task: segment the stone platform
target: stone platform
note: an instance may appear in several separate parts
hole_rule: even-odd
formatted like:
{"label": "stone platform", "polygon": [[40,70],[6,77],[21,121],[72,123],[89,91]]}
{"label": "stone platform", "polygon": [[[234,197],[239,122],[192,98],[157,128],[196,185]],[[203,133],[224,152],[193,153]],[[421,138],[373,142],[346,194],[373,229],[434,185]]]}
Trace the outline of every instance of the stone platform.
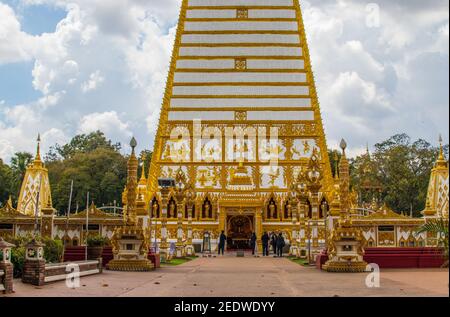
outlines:
{"label": "stone platform", "polygon": [[22,284],[19,280],[15,280],[16,293],[10,296],[56,296],[61,297],[126,296],[148,297],[169,296],[199,296],[203,297],[214,296],[252,296],[256,297],[289,296],[303,297],[314,296],[429,296],[449,296],[449,270],[439,269],[385,269],[381,271],[381,288],[367,288],[365,284],[366,273],[351,274],[322,272],[313,267],[303,267],[284,258],[255,258],[248,254],[243,258],[237,258],[234,252],[227,255],[214,258],[199,258],[179,266],[171,267],[166,266],[154,272],[118,272],[106,271],[101,275],[85,277],[81,279],[81,288],[72,290],[66,287],[65,282],[59,282],[37,289],[32,286]]}

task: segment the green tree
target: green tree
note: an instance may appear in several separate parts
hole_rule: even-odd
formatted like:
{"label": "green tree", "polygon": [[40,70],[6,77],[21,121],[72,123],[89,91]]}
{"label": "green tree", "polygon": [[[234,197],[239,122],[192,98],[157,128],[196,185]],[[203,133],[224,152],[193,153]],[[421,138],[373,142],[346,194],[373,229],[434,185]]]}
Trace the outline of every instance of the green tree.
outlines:
{"label": "green tree", "polygon": [[142,168],[144,165],[145,169],[145,174],[146,178],[148,178],[149,170],[152,157],[152,152],[148,150],[142,150],[139,156],[139,163],[138,174],[139,178],[142,172]]}
{"label": "green tree", "polygon": [[[352,167],[352,183],[358,190],[362,186],[364,181],[368,179],[372,182],[380,184],[382,189],[381,197],[388,206],[399,213],[401,211],[409,213],[412,209],[414,216],[420,216],[420,211],[424,210],[430,174],[439,153],[439,149],[422,139],[412,142],[409,136],[405,134],[397,134],[386,140],[375,145],[375,150],[371,157],[369,164],[370,169],[367,169],[367,158],[366,154],[358,157],[351,161]],[[448,145],[444,149],[448,151]]]}
{"label": "green tree", "polygon": [[85,208],[87,193],[90,192],[90,201],[94,201],[97,206],[108,205],[114,201],[121,202],[121,195],[125,185],[127,172],[126,163],[126,158],[116,151],[109,148],[98,148],[86,153],[80,152],[65,160],[48,162],[49,176],[52,187],[53,200],[54,206],[61,214],[65,214],[67,210],[70,193],[70,187],[72,179],[74,183],[72,201],[72,211],[78,202],[81,210]]}
{"label": "green tree", "polygon": [[13,185],[12,176],[12,171],[10,167],[8,165],[4,164],[2,159],[0,159],[0,206],[8,199],[11,194],[12,197],[14,193],[12,189],[12,183]]}
{"label": "green tree", "polygon": [[87,153],[97,149],[102,148],[109,149],[117,152],[120,151],[121,147],[120,143],[115,143],[113,144],[111,140],[107,140],[103,132],[98,131],[87,134],[81,134],[74,137],[68,144],[62,145],[57,144],[51,147],[45,159],[47,161],[54,161],[60,159],[68,159],[72,157],[78,153]]}
{"label": "green tree", "polygon": [[21,185],[25,175],[26,169],[33,160],[33,154],[26,152],[16,152],[11,159],[11,163],[10,165],[12,173],[12,180],[11,189],[13,197],[17,200],[20,190]]}
{"label": "green tree", "polygon": [[422,225],[416,234],[417,235],[424,232],[429,233],[438,238],[437,246],[443,246],[443,256],[445,260],[443,267],[449,267],[449,224],[448,219],[439,218],[437,219],[431,219],[427,221],[424,225]]}

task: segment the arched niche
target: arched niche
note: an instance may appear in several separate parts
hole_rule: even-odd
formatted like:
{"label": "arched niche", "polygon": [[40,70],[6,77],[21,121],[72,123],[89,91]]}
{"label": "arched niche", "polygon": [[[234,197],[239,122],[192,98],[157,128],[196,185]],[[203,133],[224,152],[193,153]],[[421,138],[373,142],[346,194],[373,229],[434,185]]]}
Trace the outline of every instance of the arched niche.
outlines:
{"label": "arched niche", "polygon": [[210,198],[208,196],[203,200],[201,211],[202,209],[201,215],[203,219],[209,219],[213,218],[213,205]]}
{"label": "arched niche", "polygon": [[160,218],[160,205],[158,200],[157,197],[154,197],[151,202],[151,213],[152,218]]}
{"label": "arched niche", "polygon": [[170,218],[177,218],[177,204],[174,198],[175,197],[170,197],[169,202],[168,200],[167,211],[167,217]]}
{"label": "arched niche", "polygon": [[266,219],[272,220],[277,219],[278,219],[278,206],[274,196],[272,196],[267,203],[266,208]]}

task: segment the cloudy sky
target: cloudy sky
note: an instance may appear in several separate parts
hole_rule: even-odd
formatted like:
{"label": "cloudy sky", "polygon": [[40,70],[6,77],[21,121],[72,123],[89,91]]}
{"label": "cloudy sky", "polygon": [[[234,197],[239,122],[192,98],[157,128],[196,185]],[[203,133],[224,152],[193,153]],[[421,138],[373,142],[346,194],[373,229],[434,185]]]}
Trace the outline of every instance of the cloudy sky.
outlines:
{"label": "cloudy sky", "polygon": [[[0,158],[8,160],[15,151],[34,151],[36,135],[41,132],[44,150],[56,143],[62,144],[78,133],[86,133],[100,129],[111,139],[127,144],[132,134],[137,137],[140,149],[152,147],[163,94],[179,11],[180,0],[0,0]],[[449,132],[449,0],[379,0],[375,4],[365,0],[301,0],[329,147],[336,147],[342,137],[347,139],[352,155],[363,151],[367,143],[373,144],[396,133],[404,132],[415,138],[424,138],[436,144],[440,132],[448,142]]]}

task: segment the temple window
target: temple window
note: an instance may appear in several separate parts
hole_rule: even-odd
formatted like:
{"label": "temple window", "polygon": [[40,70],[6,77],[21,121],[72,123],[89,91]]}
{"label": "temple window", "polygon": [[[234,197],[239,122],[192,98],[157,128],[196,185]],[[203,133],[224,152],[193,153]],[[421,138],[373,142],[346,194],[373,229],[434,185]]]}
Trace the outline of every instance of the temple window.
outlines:
{"label": "temple window", "polygon": [[[184,216],[187,220],[189,217],[189,210],[186,204],[185,206],[185,214]],[[195,216],[195,205],[193,205],[192,208],[192,217],[194,220]]]}
{"label": "temple window", "polygon": [[291,209],[290,202],[291,201],[287,200],[284,206],[284,219],[288,219],[291,218],[292,212],[291,214]]}
{"label": "temple window", "polygon": [[307,200],[306,205],[306,210],[308,214],[308,218],[311,219],[312,219],[312,206],[309,200]]}

